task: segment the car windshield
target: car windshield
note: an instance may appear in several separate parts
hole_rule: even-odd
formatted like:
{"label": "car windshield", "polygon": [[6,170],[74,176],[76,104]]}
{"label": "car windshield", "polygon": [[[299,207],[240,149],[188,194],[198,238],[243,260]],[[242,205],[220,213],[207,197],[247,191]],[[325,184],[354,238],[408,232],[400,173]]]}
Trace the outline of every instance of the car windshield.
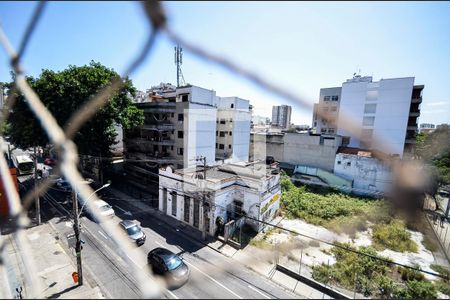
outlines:
{"label": "car windshield", "polygon": [[163,256],[164,261],[169,271],[177,268],[182,264],[182,260],[176,255],[174,254],[172,255],[167,255]]}
{"label": "car windshield", "polygon": [[100,210],[104,212],[105,211],[107,211],[113,208],[109,205],[103,205],[105,206],[101,206],[100,209]]}
{"label": "car windshield", "polygon": [[142,231],[141,230],[137,225],[134,225],[134,226],[127,228],[127,231],[128,235],[133,235]]}

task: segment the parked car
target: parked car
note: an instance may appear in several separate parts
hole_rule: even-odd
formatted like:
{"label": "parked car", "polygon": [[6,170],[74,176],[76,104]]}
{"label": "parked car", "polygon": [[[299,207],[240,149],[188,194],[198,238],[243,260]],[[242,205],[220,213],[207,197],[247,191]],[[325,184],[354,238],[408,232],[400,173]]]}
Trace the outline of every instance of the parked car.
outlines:
{"label": "parked car", "polygon": [[61,190],[65,192],[72,192],[72,188],[70,183],[66,180],[62,178],[60,178],[56,180],[56,187]]}
{"label": "parked car", "polygon": [[147,257],[147,261],[154,273],[158,275],[163,276],[166,281],[169,288],[172,289],[179,288],[187,282],[189,278],[190,270],[180,257],[169,250],[164,248],[158,247],[149,252]]}
{"label": "parked car", "polygon": [[44,160],[44,164],[49,166],[53,166],[56,165],[56,160],[52,158],[47,158]]}
{"label": "parked car", "polygon": [[144,244],[146,239],[146,235],[145,234],[139,225],[132,221],[128,220],[124,220],[119,223],[120,227],[124,230],[129,237],[131,239],[136,242],[137,246],[140,246]]}

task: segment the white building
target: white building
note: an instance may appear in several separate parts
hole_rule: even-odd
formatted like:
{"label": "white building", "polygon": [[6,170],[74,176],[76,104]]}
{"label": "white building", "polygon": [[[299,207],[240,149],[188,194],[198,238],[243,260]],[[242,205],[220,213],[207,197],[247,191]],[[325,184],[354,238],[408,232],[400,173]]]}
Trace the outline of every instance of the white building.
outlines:
{"label": "white building", "polygon": [[[392,187],[393,181],[393,176],[392,169],[386,161],[390,159],[387,155],[377,152],[355,148],[345,147],[340,147],[336,155],[334,169],[334,174],[344,178],[353,182],[352,187],[352,192],[356,194],[375,196],[381,196],[389,192]],[[381,157],[375,157],[378,155],[384,155]]]}
{"label": "white building", "polygon": [[216,160],[227,160],[227,162],[248,161],[249,157],[250,128],[251,114],[249,107],[249,101],[236,97],[217,97],[216,143]]}
{"label": "white building", "polygon": [[[281,191],[279,181],[280,177],[278,167],[268,168],[265,164],[257,163],[250,164],[241,162],[225,164],[207,169],[205,182],[202,167],[194,167],[175,170],[170,167],[164,167],[159,170],[159,210],[176,219],[201,230],[205,223],[207,234],[215,235],[219,219],[225,224],[230,221],[238,219],[243,216],[247,216],[246,223],[259,232],[265,225],[254,220],[262,220],[268,222],[274,217],[279,207]],[[206,206],[202,205],[203,186],[207,192]]]}
{"label": "white building", "polygon": [[291,106],[286,105],[282,105],[280,106],[273,106],[272,109],[272,119],[271,121],[273,126],[277,126],[284,129],[288,129],[290,127],[291,123],[291,116],[292,110]]}
{"label": "white building", "polygon": [[414,77],[383,79],[377,82],[373,82],[371,77],[356,76],[346,81],[342,86],[337,125],[337,134],[350,137],[349,147],[375,149],[391,155],[397,155],[402,158],[404,154],[411,155],[417,129],[417,119],[420,115],[420,105],[422,98],[423,85],[414,85]]}

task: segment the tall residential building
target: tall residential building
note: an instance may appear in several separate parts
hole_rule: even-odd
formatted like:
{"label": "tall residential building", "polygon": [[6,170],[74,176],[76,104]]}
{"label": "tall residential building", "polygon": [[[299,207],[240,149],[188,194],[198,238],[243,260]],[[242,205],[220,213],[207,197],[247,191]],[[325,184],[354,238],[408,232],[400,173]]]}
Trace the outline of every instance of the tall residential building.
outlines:
{"label": "tall residential building", "polygon": [[286,105],[282,105],[280,106],[273,106],[272,111],[272,124],[273,126],[277,126],[285,129],[289,128],[291,123],[291,116],[292,110],[291,106]]}
{"label": "tall residential building", "polygon": [[217,97],[216,144],[216,160],[222,160],[227,159],[228,162],[244,161],[248,161],[249,155],[250,128],[251,114],[249,107],[249,101],[236,97]]}
{"label": "tall residential building", "polygon": [[[320,132],[336,129],[336,133],[349,138],[348,147],[375,149],[391,155],[397,155],[401,157],[412,154],[416,134],[418,130],[417,119],[420,115],[420,105],[422,98],[423,85],[414,85],[414,77],[383,79],[374,83],[371,76],[363,77],[357,75],[343,83],[341,88],[321,89],[321,96],[333,96],[324,94],[333,90],[336,96],[340,95],[335,104],[322,104],[315,105],[315,114],[314,119],[317,123],[315,127],[319,128],[320,117],[317,116],[319,109],[325,114],[322,119],[326,119],[326,124],[321,123]],[[336,117],[334,109],[337,113],[337,120],[331,126],[326,116],[333,108],[332,120]]]}
{"label": "tall residential building", "polygon": [[[226,154],[227,161],[248,161],[250,121],[249,101],[234,97],[221,98],[216,96],[216,92],[192,85],[178,87],[168,84],[161,84],[148,90],[143,96],[142,92],[135,103],[136,106],[144,111],[145,120],[143,125],[128,131],[124,132],[124,145],[125,161],[124,168],[127,176],[135,178],[135,182],[145,188],[149,183],[158,183],[158,168],[165,165],[171,165],[176,169],[192,167],[198,163],[194,159],[199,156],[204,156],[208,165],[214,165],[217,158],[224,159]],[[223,149],[216,147],[219,143],[223,145]],[[219,137],[219,131],[226,133]],[[221,124],[223,118],[225,124]]]}
{"label": "tall residential building", "polygon": [[[335,87],[331,88],[323,88],[320,90],[319,103],[314,105],[313,114],[313,122],[312,127],[316,129],[316,133],[320,134],[323,133],[328,133],[333,134],[337,132],[337,119],[339,110],[339,106],[341,95],[341,87]],[[319,115],[318,112],[323,113]]]}

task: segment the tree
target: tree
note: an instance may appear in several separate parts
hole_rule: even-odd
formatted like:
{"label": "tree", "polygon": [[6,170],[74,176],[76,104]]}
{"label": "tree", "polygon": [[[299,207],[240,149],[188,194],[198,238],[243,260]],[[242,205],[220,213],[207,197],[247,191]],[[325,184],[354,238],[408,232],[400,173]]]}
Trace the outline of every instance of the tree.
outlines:
{"label": "tree", "polygon": [[439,128],[432,132],[428,134],[422,134],[417,136],[416,152],[425,162],[430,164],[434,166],[437,170],[438,177],[440,182],[448,184],[450,183],[450,125],[443,124]]}
{"label": "tree", "polygon": [[[36,92],[44,104],[56,119],[60,127],[64,127],[72,114],[76,111],[101,89],[110,84],[113,79],[119,75],[112,69],[108,68],[97,62],[91,61],[89,65],[79,66],[70,65],[67,69],[58,72],[44,69],[38,78],[27,77],[27,81]],[[107,157],[111,156],[110,149],[115,143],[116,134],[114,128],[114,124],[120,124],[126,129],[141,125],[144,119],[143,112],[133,105],[131,97],[136,95],[136,90],[130,79],[125,78],[123,87],[108,99],[108,103],[102,108],[88,121],[79,129],[74,138],[80,154]],[[48,137],[35,116],[30,110],[23,95],[17,92],[17,101],[10,117],[7,135],[10,142],[17,146],[24,148],[35,146],[44,146],[49,143]]]}

